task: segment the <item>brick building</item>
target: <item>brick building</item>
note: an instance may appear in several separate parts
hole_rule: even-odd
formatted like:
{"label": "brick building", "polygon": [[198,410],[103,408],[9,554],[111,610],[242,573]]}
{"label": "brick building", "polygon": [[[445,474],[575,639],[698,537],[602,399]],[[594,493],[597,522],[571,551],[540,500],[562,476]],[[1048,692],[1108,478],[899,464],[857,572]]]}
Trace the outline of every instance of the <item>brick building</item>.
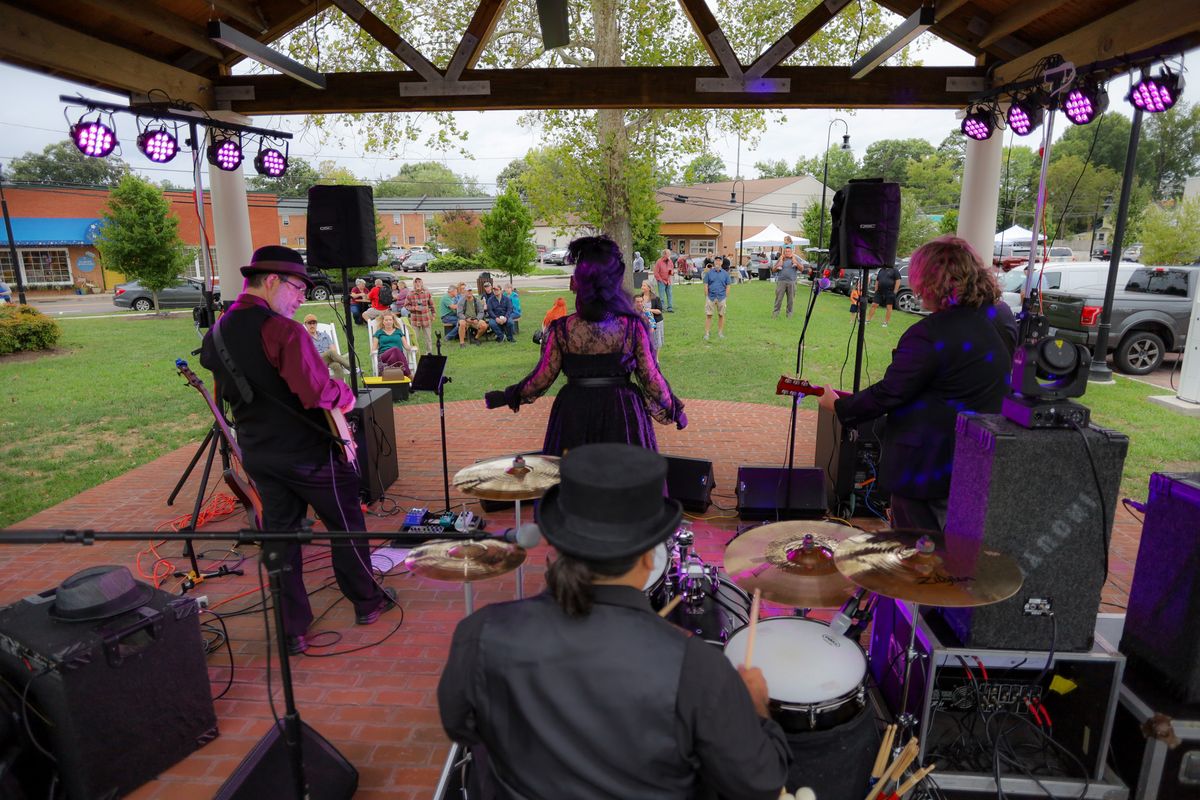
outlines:
{"label": "brick building", "polygon": [[[388,247],[409,247],[426,244],[428,239],[428,224],[437,213],[450,210],[468,210],[480,215],[492,210],[495,197],[423,197],[410,198],[374,197],[375,210],[380,222],[379,229]],[[278,198],[279,244],[303,250],[307,248],[306,234],[308,198]]]}

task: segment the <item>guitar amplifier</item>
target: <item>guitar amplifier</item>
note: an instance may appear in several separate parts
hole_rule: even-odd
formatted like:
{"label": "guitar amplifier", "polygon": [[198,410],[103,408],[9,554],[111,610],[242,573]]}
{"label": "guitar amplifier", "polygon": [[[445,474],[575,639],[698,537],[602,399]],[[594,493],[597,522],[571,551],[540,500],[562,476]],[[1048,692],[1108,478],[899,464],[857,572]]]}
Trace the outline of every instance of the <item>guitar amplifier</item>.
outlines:
{"label": "guitar amplifier", "polygon": [[48,615],[57,590],[51,589],[0,610],[0,676],[19,692],[27,692],[28,718],[35,741],[54,755],[56,766],[32,751],[18,777],[27,796],[46,797],[56,768],[58,782],[69,800],[88,800],[124,796],[178,762],[215,737],[218,731],[195,600],[155,590],[144,605],[126,613],[96,621],[62,622]]}
{"label": "guitar amplifier", "polygon": [[368,503],[380,499],[399,476],[398,458],[392,394],[387,388],[360,389],[354,408],[345,415],[354,428],[360,471],[360,494]]}

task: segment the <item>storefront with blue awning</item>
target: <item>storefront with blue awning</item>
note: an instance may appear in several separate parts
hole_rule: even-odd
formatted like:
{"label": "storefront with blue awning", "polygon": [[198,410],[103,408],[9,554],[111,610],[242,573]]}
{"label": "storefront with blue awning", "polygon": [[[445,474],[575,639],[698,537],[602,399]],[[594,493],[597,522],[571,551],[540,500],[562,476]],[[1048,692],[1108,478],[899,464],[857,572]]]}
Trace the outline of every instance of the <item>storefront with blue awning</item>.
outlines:
{"label": "storefront with blue awning", "polygon": [[[57,218],[15,217],[10,220],[22,278],[27,288],[65,288],[90,284],[100,290],[106,289],[97,251],[94,245],[100,222],[99,218]],[[0,279],[16,286],[16,266],[13,261],[7,231],[0,224]]]}

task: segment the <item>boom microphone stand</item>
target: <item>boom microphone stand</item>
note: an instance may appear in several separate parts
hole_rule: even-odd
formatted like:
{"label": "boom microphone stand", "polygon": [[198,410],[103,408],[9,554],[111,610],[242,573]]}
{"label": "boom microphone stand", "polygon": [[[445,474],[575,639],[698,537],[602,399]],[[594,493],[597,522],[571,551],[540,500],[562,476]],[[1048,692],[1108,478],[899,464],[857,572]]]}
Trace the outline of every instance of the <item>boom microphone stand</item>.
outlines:
{"label": "boom microphone stand", "polygon": [[[787,512],[791,507],[792,478],[794,466],[794,455],[796,434],[797,412],[801,396],[794,396],[791,409],[790,418],[789,452],[786,479],[786,488],[783,509]],[[823,278],[816,278],[810,285],[810,299],[798,341],[795,371],[798,377],[801,368],[804,342],[806,335],[815,307],[817,297],[825,287],[822,283]]]}

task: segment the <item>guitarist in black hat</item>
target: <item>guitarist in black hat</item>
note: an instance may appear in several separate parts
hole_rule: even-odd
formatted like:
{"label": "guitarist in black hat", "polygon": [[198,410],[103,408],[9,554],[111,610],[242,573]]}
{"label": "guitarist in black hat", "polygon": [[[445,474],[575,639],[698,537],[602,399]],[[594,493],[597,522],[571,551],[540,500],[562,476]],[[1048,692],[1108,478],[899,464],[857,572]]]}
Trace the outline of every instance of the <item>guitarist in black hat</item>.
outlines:
{"label": "guitarist in black hat", "polygon": [[[200,363],[213,372],[220,395],[230,404],[246,469],[261,496],[265,531],[298,531],[310,505],[329,531],[366,530],[358,495],[359,478],[352,463],[344,458],[323,411],[352,409],[356,400],[346,383],[332,378],[303,327],[292,318],[312,284],[300,255],[289,247],[267,246],[256,250],[249,265],[240,268],[245,280],[243,291],[204,338]],[[366,540],[355,540],[352,545],[339,543],[330,549],[334,572],[340,590],[354,604],[357,624],[371,624],[394,602],[394,589],[383,590],[372,577]],[[290,653],[297,654],[307,650],[306,634],[313,617],[302,574],[302,554],[300,544],[287,544],[283,615]]]}
{"label": "guitarist in black hat", "polygon": [[481,760],[480,779],[510,798],[691,798],[698,784],[739,800],[776,800],[787,777],[790,754],[783,730],[768,717],[768,690],[760,669],[735,669],[722,652],[656,615],[642,589],[654,565],[654,548],[676,529],[681,517],[680,503],[662,496],[667,470],[665,459],[647,449],[625,444],[590,444],[573,448],[561,461],[561,484],[548,491],[536,510],[537,524],[560,555],[547,571],[548,590],[535,598],[487,606],[459,623],[437,693],[442,722],[451,739],[471,746]]}

